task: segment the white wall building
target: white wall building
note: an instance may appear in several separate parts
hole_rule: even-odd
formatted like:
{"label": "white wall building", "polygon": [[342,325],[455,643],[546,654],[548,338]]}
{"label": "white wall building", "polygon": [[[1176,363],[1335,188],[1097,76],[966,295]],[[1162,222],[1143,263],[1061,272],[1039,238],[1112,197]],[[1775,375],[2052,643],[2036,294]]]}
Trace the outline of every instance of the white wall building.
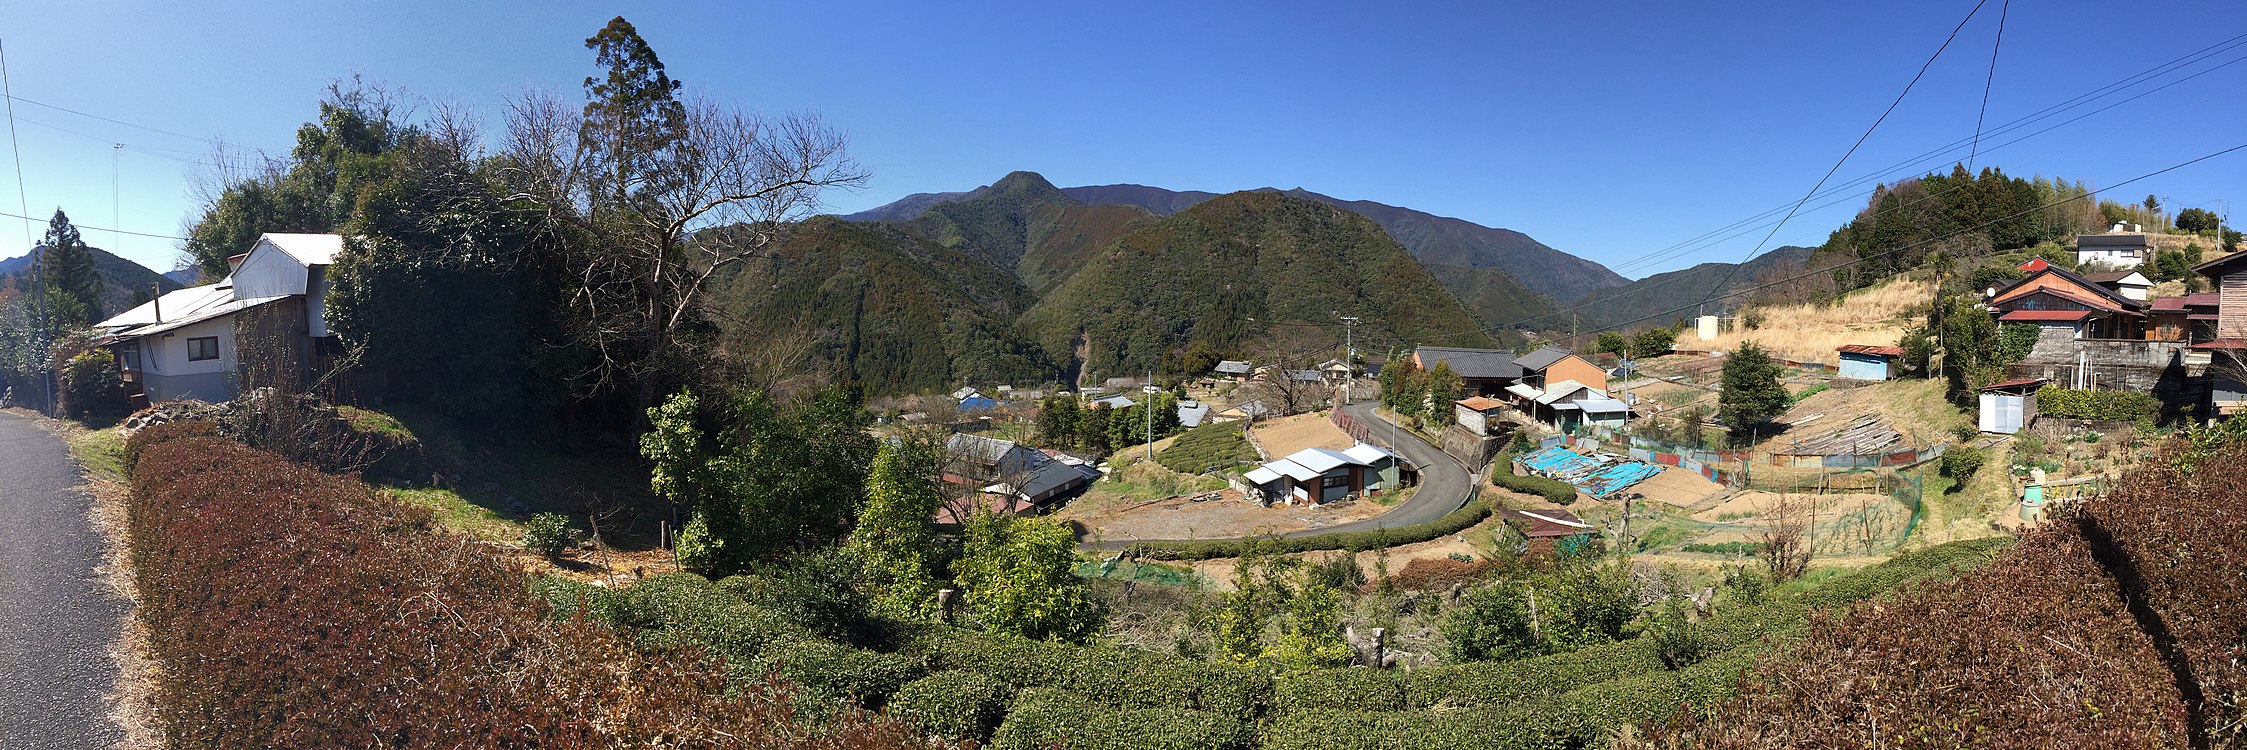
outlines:
{"label": "white wall building", "polygon": [[262,236],[249,252],[230,260],[233,271],[218,283],[178,290],[95,324],[107,334],[98,343],[114,352],[130,389],[149,403],[179,399],[226,401],[239,391],[242,357],[239,345],[248,310],[272,313],[266,318],[301,368],[310,364],[303,359],[332,335],[326,320],[325,296],[330,286],[325,271],[343,247],[338,235],[269,233]]}

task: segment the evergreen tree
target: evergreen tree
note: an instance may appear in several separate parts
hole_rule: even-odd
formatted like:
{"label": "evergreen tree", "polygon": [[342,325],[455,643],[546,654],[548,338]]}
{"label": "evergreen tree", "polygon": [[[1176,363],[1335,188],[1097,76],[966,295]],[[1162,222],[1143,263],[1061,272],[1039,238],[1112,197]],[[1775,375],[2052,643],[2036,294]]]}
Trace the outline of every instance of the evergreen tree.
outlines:
{"label": "evergreen tree", "polygon": [[885,443],[878,449],[866,481],[865,495],[848,542],[861,556],[876,593],[875,605],[889,615],[916,620],[934,614],[937,586],[933,518],[944,499],[936,484],[939,451],[933,443],[909,440],[893,444]]}
{"label": "evergreen tree", "polygon": [[1440,426],[1448,426],[1454,423],[1457,415],[1452,403],[1462,397],[1463,380],[1451,370],[1447,362],[1438,362],[1429,372],[1427,378],[1427,416],[1429,421]]}
{"label": "evergreen tree", "polygon": [[1787,404],[1788,394],[1779,381],[1783,369],[1760,347],[1751,342],[1743,344],[1727,358],[1722,369],[1719,416],[1730,429],[1735,444],[1744,445],[1751,441],[1754,429],[1783,412]]}
{"label": "evergreen tree", "polygon": [[1614,331],[1603,331],[1597,335],[1590,350],[1594,353],[1612,353],[1619,354],[1623,353],[1630,343],[1622,333]]}
{"label": "evergreen tree", "polygon": [[[51,219],[46,233],[41,242],[46,248],[40,259],[41,271],[51,294],[67,295],[76,302],[69,315],[56,314],[50,317],[57,325],[74,327],[93,323],[103,318],[100,302],[102,283],[95,266],[91,252],[62,209],[58,208]],[[50,308],[55,305],[50,296]]]}
{"label": "evergreen tree", "polygon": [[1075,574],[1076,542],[1068,527],[1048,519],[1004,516],[980,510],[967,522],[962,555],[955,565],[969,622],[985,630],[1039,640],[1083,642],[1099,632],[1104,619],[1091,597],[1086,582]]}

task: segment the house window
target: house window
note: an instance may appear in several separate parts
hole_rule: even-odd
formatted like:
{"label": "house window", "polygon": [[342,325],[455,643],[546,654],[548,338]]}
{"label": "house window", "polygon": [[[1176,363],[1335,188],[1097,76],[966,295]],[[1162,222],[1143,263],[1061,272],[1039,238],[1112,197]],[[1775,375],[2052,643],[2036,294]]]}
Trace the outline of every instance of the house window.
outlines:
{"label": "house window", "polygon": [[1349,477],[1345,475],[1324,476],[1322,486],[1326,488],[1344,487],[1348,487]]}
{"label": "house window", "polygon": [[214,360],[220,357],[217,337],[201,337],[187,339],[189,361],[197,361]]}
{"label": "house window", "polygon": [[116,359],[121,370],[139,370],[140,366],[138,346],[129,344],[116,349]]}

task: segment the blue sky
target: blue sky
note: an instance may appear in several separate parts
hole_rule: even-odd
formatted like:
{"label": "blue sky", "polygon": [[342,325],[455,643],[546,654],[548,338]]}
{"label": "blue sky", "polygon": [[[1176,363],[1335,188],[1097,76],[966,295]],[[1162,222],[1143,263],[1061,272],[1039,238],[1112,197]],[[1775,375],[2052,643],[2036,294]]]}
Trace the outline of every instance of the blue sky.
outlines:
{"label": "blue sky", "polygon": [[[198,210],[191,186],[214,137],[240,148],[285,151],[329,81],[354,74],[495,117],[506,99],[532,86],[575,95],[592,62],[580,42],[616,13],[630,17],[689,91],[752,109],[817,111],[849,136],[855,156],[875,175],[867,190],[827,196],[835,213],[864,209],[912,192],[970,189],[1018,168],[1039,171],[1061,186],[1129,182],[1217,192],[1275,185],[1390,203],[1517,230],[1635,277],[1707,261],[1739,261],[1764,232],[1649,255],[1801,196],[1895,96],[1973,2],[1513,3],[685,3],[233,2],[220,7],[92,1],[6,4],[0,27],[14,96],[180,134],[171,135],[15,102],[29,214],[44,218],[59,204],[83,225],[176,235]],[[2128,3],[2022,0],[2011,7],[1986,121],[1993,128],[2247,31],[2247,4],[2231,0]],[[2247,140],[2247,61],[1987,154],[1980,163],[2109,185]],[[1972,135],[2001,0],[1991,0],[1890,119],[1836,176],[1839,185]],[[2225,198],[2247,219],[2247,150],[2122,188],[2115,198],[2218,207]],[[1795,217],[1771,244],[1817,244],[1859,204],[1855,198]],[[158,268],[170,267],[178,241],[86,230],[91,241]],[[2243,46],[2093,106],[2247,55]],[[0,228],[0,256],[20,255],[27,242],[13,219]],[[12,170],[0,179],[0,211],[20,213]]]}

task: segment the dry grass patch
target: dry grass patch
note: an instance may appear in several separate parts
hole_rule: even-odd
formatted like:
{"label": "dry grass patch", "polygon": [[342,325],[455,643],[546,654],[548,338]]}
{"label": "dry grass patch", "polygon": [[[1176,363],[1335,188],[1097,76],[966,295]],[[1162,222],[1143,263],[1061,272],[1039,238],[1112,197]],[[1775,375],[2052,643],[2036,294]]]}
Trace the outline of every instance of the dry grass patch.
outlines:
{"label": "dry grass patch", "polygon": [[1927,304],[1933,296],[1932,281],[1897,278],[1848,294],[1833,304],[1808,303],[1768,307],[1743,308],[1737,315],[1743,318],[1758,314],[1762,321],[1758,329],[1745,330],[1736,326],[1712,340],[1700,341],[1689,333],[1680,337],[1679,347],[1730,351],[1750,340],[1784,357],[1797,360],[1833,363],[1837,361],[1836,347],[1847,344],[1894,345],[1914,322],[1905,316],[1913,306]]}

